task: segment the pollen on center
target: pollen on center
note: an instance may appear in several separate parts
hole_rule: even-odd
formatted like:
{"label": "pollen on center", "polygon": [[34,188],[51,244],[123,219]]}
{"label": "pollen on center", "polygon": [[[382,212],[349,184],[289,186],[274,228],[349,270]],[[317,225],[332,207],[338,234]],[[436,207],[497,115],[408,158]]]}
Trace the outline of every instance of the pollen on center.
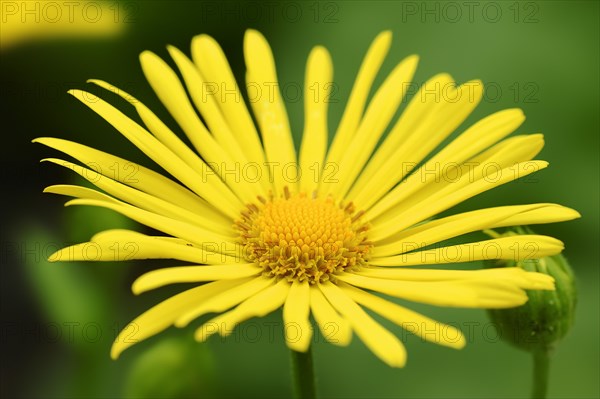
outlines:
{"label": "pollen on center", "polygon": [[372,244],[367,240],[368,224],[360,220],[364,212],[356,212],[352,203],[336,203],[332,197],[322,198],[308,196],[304,193],[291,195],[287,187],[283,196],[279,197],[272,196],[267,199],[259,196],[257,203],[249,204],[241,213],[241,217],[235,225],[240,234],[245,259],[260,265],[268,276],[308,282],[312,284],[329,280],[335,280],[334,273],[361,266],[366,262]]}

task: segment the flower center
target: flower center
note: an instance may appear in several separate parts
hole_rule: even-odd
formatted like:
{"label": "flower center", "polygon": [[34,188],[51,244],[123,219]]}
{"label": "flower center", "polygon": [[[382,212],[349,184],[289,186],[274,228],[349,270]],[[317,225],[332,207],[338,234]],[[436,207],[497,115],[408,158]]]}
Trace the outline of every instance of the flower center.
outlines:
{"label": "flower center", "polygon": [[368,225],[360,221],[363,211],[356,212],[352,203],[337,205],[331,197],[323,199],[309,197],[303,193],[292,196],[287,189],[282,197],[265,199],[260,196],[258,204],[249,204],[236,223],[244,249],[245,258],[262,266],[265,275],[293,280],[306,281],[312,284],[329,280],[335,272],[342,271],[365,264],[371,245],[367,240]]}

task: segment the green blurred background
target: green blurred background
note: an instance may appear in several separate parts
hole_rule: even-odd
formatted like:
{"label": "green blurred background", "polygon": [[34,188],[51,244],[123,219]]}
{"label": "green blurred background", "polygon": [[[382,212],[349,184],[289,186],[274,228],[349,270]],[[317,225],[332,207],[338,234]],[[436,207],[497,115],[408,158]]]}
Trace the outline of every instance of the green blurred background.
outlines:
{"label": "green blurred background", "polygon": [[[104,38],[40,39],[1,49],[2,185],[1,397],[8,397],[214,397],[283,397],[291,395],[288,354],[278,324],[280,313],[242,325],[225,343],[217,338],[199,346],[192,339],[193,329],[168,331],[127,351],[117,362],[108,357],[114,334],[140,312],[182,288],[164,289],[135,298],[128,289],[135,277],[166,262],[148,262],[47,264],[45,257],[62,245],[85,241],[102,229],[123,226],[141,228],[119,216],[100,209],[62,208],[63,199],[40,193],[46,185],[78,181],[67,171],[37,161],[57,153],[29,142],[38,136],[54,136],[77,141],[150,166],[154,165],[107,124],[65,93],[70,88],[96,89],[85,84],[86,78],[102,78],[137,96],[175,129],[176,125],[146,84],[136,56],[147,48],[168,59],[165,44],[173,44],[188,52],[191,37],[202,32],[214,36],[224,48],[239,80],[243,75],[242,38],[247,27],[263,31],[274,51],[281,83],[292,88],[302,83],[306,58],[313,45],[322,44],[330,50],[335,66],[334,78],[339,88],[330,107],[330,131],[337,124],[362,57],[373,37],[384,29],[393,30],[394,41],[377,83],[403,57],[415,53],[422,57],[415,79],[419,83],[438,72],[449,72],[459,82],[479,77],[490,87],[484,100],[463,127],[497,110],[521,106],[528,118],[518,133],[544,132],[547,145],[540,156],[552,165],[529,183],[515,182],[461,204],[453,212],[495,205],[554,201],[580,210],[584,218],[573,222],[537,227],[537,232],[553,235],[566,242],[566,254],[577,274],[580,297],[575,327],[555,352],[551,373],[550,397],[591,398],[599,397],[599,298],[598,294],[599,202],[599,3],[595,1],[487,2],[412,2],[380,1],[239,2],[135,1],[107,3],[125,29],[120,34]],[[409,357],[406,369],[387,368],[356,337],[349,348],[333,347],[318,336],[314,349],[319,391],[323,397],[496,398],[528,396],[530,380],[530,356],[499,341],[483,310],[452,310],[410,305],[434,318],[460,326],[470,341],[464,350],[456,351],[423,342],[384,321],[406,343]],[[302,104],[291,89],[286,99],[297,144],[302,130]],[[130,108],[111,94],[104,96],[132,115]]]}

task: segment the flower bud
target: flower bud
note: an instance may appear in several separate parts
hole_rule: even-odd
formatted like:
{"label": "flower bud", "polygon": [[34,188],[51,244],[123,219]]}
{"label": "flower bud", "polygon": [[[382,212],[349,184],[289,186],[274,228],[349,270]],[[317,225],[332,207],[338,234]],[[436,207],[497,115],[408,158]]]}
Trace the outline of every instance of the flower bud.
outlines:
{"label": "flower bud", "polygon": [[[487,263],[485,267],[520,267],[527,271],[542,273],[553,277],[555,281],[555,290],[527,290],[529,301],[520,307],[505,309],[493,309],[489,310],[490,319],[494,322],[502,339],[515,346],[528,351],[547,351],[552,349],[567,333],[573,325],[577,296],[574,275],[566,259],[562,254],[537,259],[518,261],[496,261]],[[512,232],[508,232],[503,235],[526,234],[532,234],[531,230],[524,228],[517,228]]]}

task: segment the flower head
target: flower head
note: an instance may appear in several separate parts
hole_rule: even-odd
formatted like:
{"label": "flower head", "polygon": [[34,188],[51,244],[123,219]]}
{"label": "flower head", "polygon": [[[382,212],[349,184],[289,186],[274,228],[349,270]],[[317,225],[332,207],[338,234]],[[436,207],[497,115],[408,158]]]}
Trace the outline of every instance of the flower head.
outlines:
{"label": "flower head", "polygon": [[[138,330],[133,340],[117,337],[111,354],[115,358],[128,347],[173,325],[181,327],[210,312],[218,315],[198,328],[195,337],[201,342],[216,333],[227,336],[238,323],[283,308],[283,323],[293,323],[303,331],[299,338],[286,337],[289,348],[306,352],[313,336],[311,314],[329,342],[346,346],[354,333],[389,366],[404,366],[406,359],[403,343],[364,311],[368,309],[430,341],[458,349],[466,343],[461,332],[376,295],[380,293],[425,304],[474,308],[508,308],[527,302],[526,290],[552,290],[553,278],[518,268],[456,270],[440,265],[437,269],[413,267],[493,259],[517,260],[542,257],[562,252],[563,243],[551,237],[528,234],[450,245],[443,241],[481,230],[514,225],[556,222],[579,217],[576,211],[554,204],[512,205],[473,211],[431,220],[436,215],[473,196],[546,167],[548,163],[532,160],[544,146],[541,134],[508,137],[525,119],[520,109],[503,110],[474,123],[440,151],[433,152],[464,121],[482,98],[482,83],[474,80],[458,86],[447,73],[434,76],[414,95],[397,121],[391,122],[412,80],[418,59],[413,55],[399,63],[367,102],[374,80],[391,44],[391,33],[380,33],[367,52],[330,147],[328,143],[327,106],[332,87],[332,61],[324,47],[315,47],[308,58],[304,88],[305,119],[301,147],[296,151],[270,48],[263,35],[250,29],[245,36],[246,91],[256,124],[245,104],[228,63],[219,45],[205,34],[195,37],[192,44],[192,60],[172,46],[168,48],[185,84],[163,60],[151,52],[141,53],[141,65],[150,85],[193,145],[191,149],[140,100],[99,79],[90,82],[116,93],[133,105],[143,123],[138,123],[98,97],[77,89],[69,92],[101,116],[167,172],[171,177],[84,145],[53,138],[35,140],[67,154],[87,166],[56,159],[49,160],[69,168],[105,192],[72,185],[49,186],[45,191],[75,197],[67,205],[88,205],[109,208],[165,234],[152,236],[126,230],[110,230],[95,235],[90,242],[59,250],[49,260],[178,259],[189,264],[155,270],[140,276],[132,286],[136,294],[174,283],[204,283],[161,302],[134,320]],[[335,322],[336,335],[327,330]],[[95,248],[93,259],[89,255],[90,244]]]}
{"label": "flower head", "polygon": [[327,281],[337,272],[354,269],[367,264],[366,259],[371,245],[367,240],[368,225],[360,221],[360,214],[355,213],[351,203],[344,207],[337,206],[331,197],[324,199],[308,197],[305,192],[292,197],[288,188],[284,197],[261,201],[261,205],[250,204],[247,211],[237,223],[246,257],[264,268],[264,275],[314,284]]}

